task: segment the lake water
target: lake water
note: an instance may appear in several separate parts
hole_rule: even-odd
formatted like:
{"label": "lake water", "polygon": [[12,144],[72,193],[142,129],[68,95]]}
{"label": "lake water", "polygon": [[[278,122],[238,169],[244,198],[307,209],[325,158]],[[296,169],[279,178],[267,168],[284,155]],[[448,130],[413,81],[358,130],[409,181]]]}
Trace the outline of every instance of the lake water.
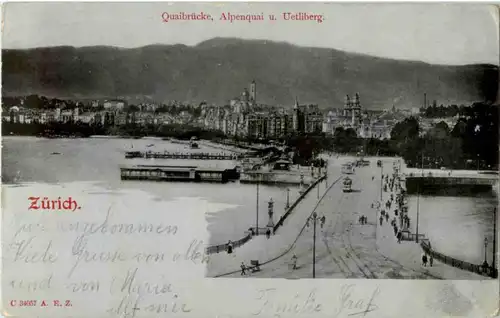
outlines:
{"label": "lake water", "polygon": [[[419,215],[419,232],[429,238],[433,248],[447,255],[481,265],[485,257],[484,239],[487,239],[486,253],[488,264],[492,261],[494,231],[493,227],[494,217],[494,209],[497,204],[497,198],[491,192],[468,197],[450,197],[442,196],[438,197],[424,196],[418,197]],[[413,233],[416,229],[417,197],[412,195],[409,199],[409,213],[411,217]]]}
{"label": "lake water", "polygon": [[[141,189],[165,200],[173,200],[185,197],[201,199],[217,207],[218,212],[205,212],[210,234],[210,244],[217,244],[241,238],[249,227],[256,225],[256,185],[244,184],[237,182],[224,184],[208,183],[159,182],[135,181],[121,181],[119,168],[120,164],[150,164],[154,163],[168,165],[201,165],[213,167],[233,167],[239,164],[234,161],[157,160],[149,159],[124,159],[124,152],[131,150],[143,150],[181,152],[202,152],[219,153],[224,151],[202,145],[199,149],[190,149],[186,145],[176,144],[158,139],[116,139],[100,138],[78,139],[47,139],[31,137],[4,137],[2,152],[2,183],[38,182],[55,183],[78,182],[95,182],[104,187],[118,190]],[[298,196],[298,186],[271,186],[259,185],[259,226],[265,227],[268,220],[267,216],[268,202],[272,197],[274,202],[275,220],[284,212],[287,194],[286,188],[290,188],[290,203]],[[61,155],[52,155],[55,151]]]}
{"label": "lake water", "polygon": [[[220,149],[203,146],[199,149],[190,149],[184,145],[156,139],[116,139],[100,138],[78,139],[48,139],[25,137],[4,137],[2,152],[2,183],[32,182],[61,183],[72,182],[93,182],[110,189],[119,190],[141,189],[165,200],[173,200],[186,197],[197,198],[217,207],[217,212],[213,212],[213,208],[205,213],[210,233],[210,244],[217,244],[241,238],[245,230],[255,225],[256,213],[256,185],[244,184],[237,182],[227,184],[150,182],[120,181],[119,165],[123,164],[160,162],[161,164],[184,165],[203,165],[233,167],[239,163],[231,161],[207,161],[124,159],[124,151],[132,150],[142,150],[182,152],[203,152],[220,153]],[[431,240],[433,247],[446,254],[475,263],[482,263],[484,259],[484,238],[488,238],[487,254],[488,262],[491,262],[493,233],[493,208],[498,204],[494,194],[472,197],[419,197],[420,220],[419,231]],[[284,211],[287,193],[285,186],[267,186],[261,185],[259,191],[259,226],[265,226],[267,222],[267,203],[271,197],[274,201],[275,221]],[[409,197],[413,229],[416,222],[416,197]],[[298,186],[290,186],[290,202],[298,196]],[[51,155],[55,152],[60,155]]]}

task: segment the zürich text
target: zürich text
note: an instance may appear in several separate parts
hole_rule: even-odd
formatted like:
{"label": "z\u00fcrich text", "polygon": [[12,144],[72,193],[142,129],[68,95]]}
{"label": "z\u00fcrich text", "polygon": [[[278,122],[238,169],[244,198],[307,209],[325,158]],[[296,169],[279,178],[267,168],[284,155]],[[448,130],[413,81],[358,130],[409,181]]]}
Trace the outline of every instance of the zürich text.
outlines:
{"label": "z\u00fcrich text", "polygon": [[28,209],[29,210],[48,210],[57,211],[59,210],[74,211],[82,208],[78,204],[71,196],[64,200],[62,200],[60,196],[56,199],[50,199],[47,197],[29,197],[28,199],[30,203]]}

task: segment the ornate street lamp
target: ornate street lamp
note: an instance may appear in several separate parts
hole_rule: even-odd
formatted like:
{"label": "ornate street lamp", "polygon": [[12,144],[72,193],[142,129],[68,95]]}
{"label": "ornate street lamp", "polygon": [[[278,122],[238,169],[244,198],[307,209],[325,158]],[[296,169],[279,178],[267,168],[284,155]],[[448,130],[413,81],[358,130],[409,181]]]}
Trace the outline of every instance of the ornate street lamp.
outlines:
{"label": "ornate street lamp", "polygon": [[484,262],[484,266],[487,267],[487,249],[488,241],[486,237],[484,239],[484,256],[485,254]]}
{"label": "ornate street lamp", "polygon": [[307,222],[309,223],[311,220],[313,223],[313,278],[315,278],[316,273],[315,269],[316,257],[316,222],[319,221],[324,222],[324,216],[320,218],[318,218],[318,216],[316,212],[313,212],[312,216],[309,217]]}
{"label": "ornate street lamp", "polygon": [[286,189],[287,195],[285,210],[289,209],[290,205],[289,202],[289,198],[290,188],[288,188]]}

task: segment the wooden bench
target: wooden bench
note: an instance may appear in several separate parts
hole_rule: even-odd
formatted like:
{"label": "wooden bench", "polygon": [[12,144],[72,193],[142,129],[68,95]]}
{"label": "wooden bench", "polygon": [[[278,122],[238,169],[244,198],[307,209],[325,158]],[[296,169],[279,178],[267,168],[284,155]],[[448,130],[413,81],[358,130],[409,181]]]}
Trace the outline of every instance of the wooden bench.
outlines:
{"label": "wooden bench", "polygon": [[260,271],[260,265],[258,260],[251,260],[250,263],[252,266],[252,272],[256,272]]}

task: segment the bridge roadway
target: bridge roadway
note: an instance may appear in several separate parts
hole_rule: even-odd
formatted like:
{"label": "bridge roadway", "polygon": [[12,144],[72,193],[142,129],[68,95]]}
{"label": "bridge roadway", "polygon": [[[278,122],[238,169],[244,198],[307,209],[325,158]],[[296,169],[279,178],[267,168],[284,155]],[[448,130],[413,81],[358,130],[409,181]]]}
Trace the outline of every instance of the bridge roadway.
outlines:
{"label": "bridge roadway", "polygon": [[[376,222],[377,212],[370,205],[380,199],[380,169],[376,168],[375,159],[369,167],[358,168],[355,174],[350,176],[353,180],[353,193],[343,193],[341,181],[330,187],[316,207],[317,217],[326,216],[326,222],[323,229],[317,222],[316,251],[316,278],[371,278],[388,279],[392,278],[405,279],[478,279],[479,277],[437,262],[433,268],[420,268],[420,256],[422,252],[419,246],[412,242],[398,243],[388,230],[389,226],[380,229]],[[289,252],[275,260],[262,266],[260,272],[252,273],[247,276],[262,278],[312,278],[313,240],[313,227],[311,222],[310,227],[306,226]],[[392,171],[392,159],[387,159],[384,163],[384,173]],[[291,270],[291,258],[294,253],[297,257],[298,270]],[[368,224],[360,225],[358,221],[360,215],[368,216]],[[238,271],[223,277],[242,277]],[[280,231],[287,231],[286,224]],[[266,240],[262,239],[261,244],[266,245]],[[307,216],[301,221],[305,224]],[[283,252],[289,249],[283,246]],[[249,265],[250,259],[244,262]]]}

